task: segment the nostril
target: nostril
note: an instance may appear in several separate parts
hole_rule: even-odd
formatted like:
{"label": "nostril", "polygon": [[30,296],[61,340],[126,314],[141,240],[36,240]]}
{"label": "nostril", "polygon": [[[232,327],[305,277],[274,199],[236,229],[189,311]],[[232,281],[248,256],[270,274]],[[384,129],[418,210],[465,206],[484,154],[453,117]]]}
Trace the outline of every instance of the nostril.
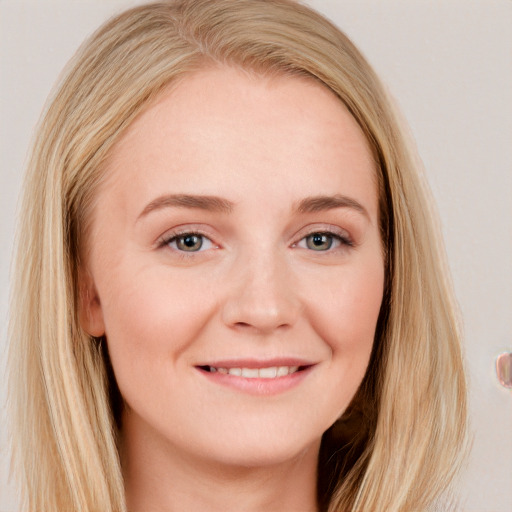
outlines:
{"label": "nostril", "polygon": [[287,323],[278,324],[271,322],[266,323],[262,321],[255,321],[254,323],[248,322],[241,322],[236,322],[231,325],[233,329],[241,331],[251,331],[253,330],[258,332],[265,333],[273,331],[281,331],[285,330],[291,326]]}

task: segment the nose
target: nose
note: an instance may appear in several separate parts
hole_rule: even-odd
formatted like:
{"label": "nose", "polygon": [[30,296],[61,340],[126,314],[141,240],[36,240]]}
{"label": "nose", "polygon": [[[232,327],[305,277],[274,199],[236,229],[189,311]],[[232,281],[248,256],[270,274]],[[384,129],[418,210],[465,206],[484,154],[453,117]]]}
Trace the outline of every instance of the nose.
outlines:
{"label": "nose", "polygon": [[251,258],[247,261],[238,263],[238,269],[232,273],[230,282],[228,295],[223,306],[222,315],[223,322],[230,328],[240,329],[257,334],[268,334],[278,330],[282,331],[291,327],[297,322],[301,309],[301,303],[299,299],[293,277],[284,259],[261,255]]}

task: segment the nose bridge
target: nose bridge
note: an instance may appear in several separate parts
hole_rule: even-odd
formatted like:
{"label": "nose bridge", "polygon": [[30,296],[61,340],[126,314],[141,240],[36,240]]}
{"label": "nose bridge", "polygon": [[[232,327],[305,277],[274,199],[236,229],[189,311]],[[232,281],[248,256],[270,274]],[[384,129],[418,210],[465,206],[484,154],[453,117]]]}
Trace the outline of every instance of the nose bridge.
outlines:
{"label": "nose bridge", "polygon": [[224,306],[223,315],[225,323],[233,327],[244,327],[262,333],[267,333],[279,328],[289,327],[295,323],[300,309],[300,304],[294,287],[290,269],[285,254],[271,247],[254,251],[246,257],[240,257],[234,265],[232,276],[232,288]]}

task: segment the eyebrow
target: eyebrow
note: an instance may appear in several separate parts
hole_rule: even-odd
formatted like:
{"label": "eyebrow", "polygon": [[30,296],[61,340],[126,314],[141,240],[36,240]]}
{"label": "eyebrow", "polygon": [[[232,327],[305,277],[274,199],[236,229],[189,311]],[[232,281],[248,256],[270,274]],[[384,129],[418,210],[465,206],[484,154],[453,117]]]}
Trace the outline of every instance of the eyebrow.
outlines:
{"label": "eyebrow", "polygon": [[362,214],[370,220],[369,212],[364,207],[364,206],[354,199],[343,195],[335,195],[331,196],[315,196],[306,198],[300,201],[295,209],[300,213],[312,213],[339,208],[350,208]]}
{"label": "eyebrow", "polygon": [[[150,202],[139,215],[137,219],[138,220],[152,212],[160,209],[172,207],[197,209],[223,213],[231,213],[234,207],[234,203],[221,197],[205,195],[169,194],[158,197]],[[302,213],[314,213],[339,208],[350,208],[362,214],[370,220],[370,217],[366,209],[359,202],[352,198],[343,195],[323,196],[308,197],[303,199],[296,204],[295,211]]]}
{"label": "eyebrow", "polygon": [[138,220],[152,212],[158,210],[171,207],[188,208],[225,213],[230,213],[233,209],[234,203],[220,197],[205,195],[168,194],[158,197],[149,203],[138,216]]}

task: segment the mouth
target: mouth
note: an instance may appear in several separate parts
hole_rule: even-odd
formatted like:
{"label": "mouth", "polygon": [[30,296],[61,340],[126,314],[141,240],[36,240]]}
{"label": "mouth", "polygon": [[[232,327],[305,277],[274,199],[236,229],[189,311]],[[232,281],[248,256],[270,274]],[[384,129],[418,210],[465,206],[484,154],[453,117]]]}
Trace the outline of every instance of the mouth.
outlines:
{"label": "mouth", "polygon": [[259,396],[268,396],[280,394],[299,386],[314,370],[318,363],[292,357],[261,360],[249,359],[223,360],[197,365],[196,369],[210,382],[241,392]]}
{"label": "mouth", "polygon": [[296,373],[304,371],[311,367],[313,365],[291,366],[273,366],[256,368],[240,367],[229,367],[204,365],[197,367],[201,370],[208,373],[217,373],[225,375],[230,375],[250,379],[276,379],[283,378]]}

